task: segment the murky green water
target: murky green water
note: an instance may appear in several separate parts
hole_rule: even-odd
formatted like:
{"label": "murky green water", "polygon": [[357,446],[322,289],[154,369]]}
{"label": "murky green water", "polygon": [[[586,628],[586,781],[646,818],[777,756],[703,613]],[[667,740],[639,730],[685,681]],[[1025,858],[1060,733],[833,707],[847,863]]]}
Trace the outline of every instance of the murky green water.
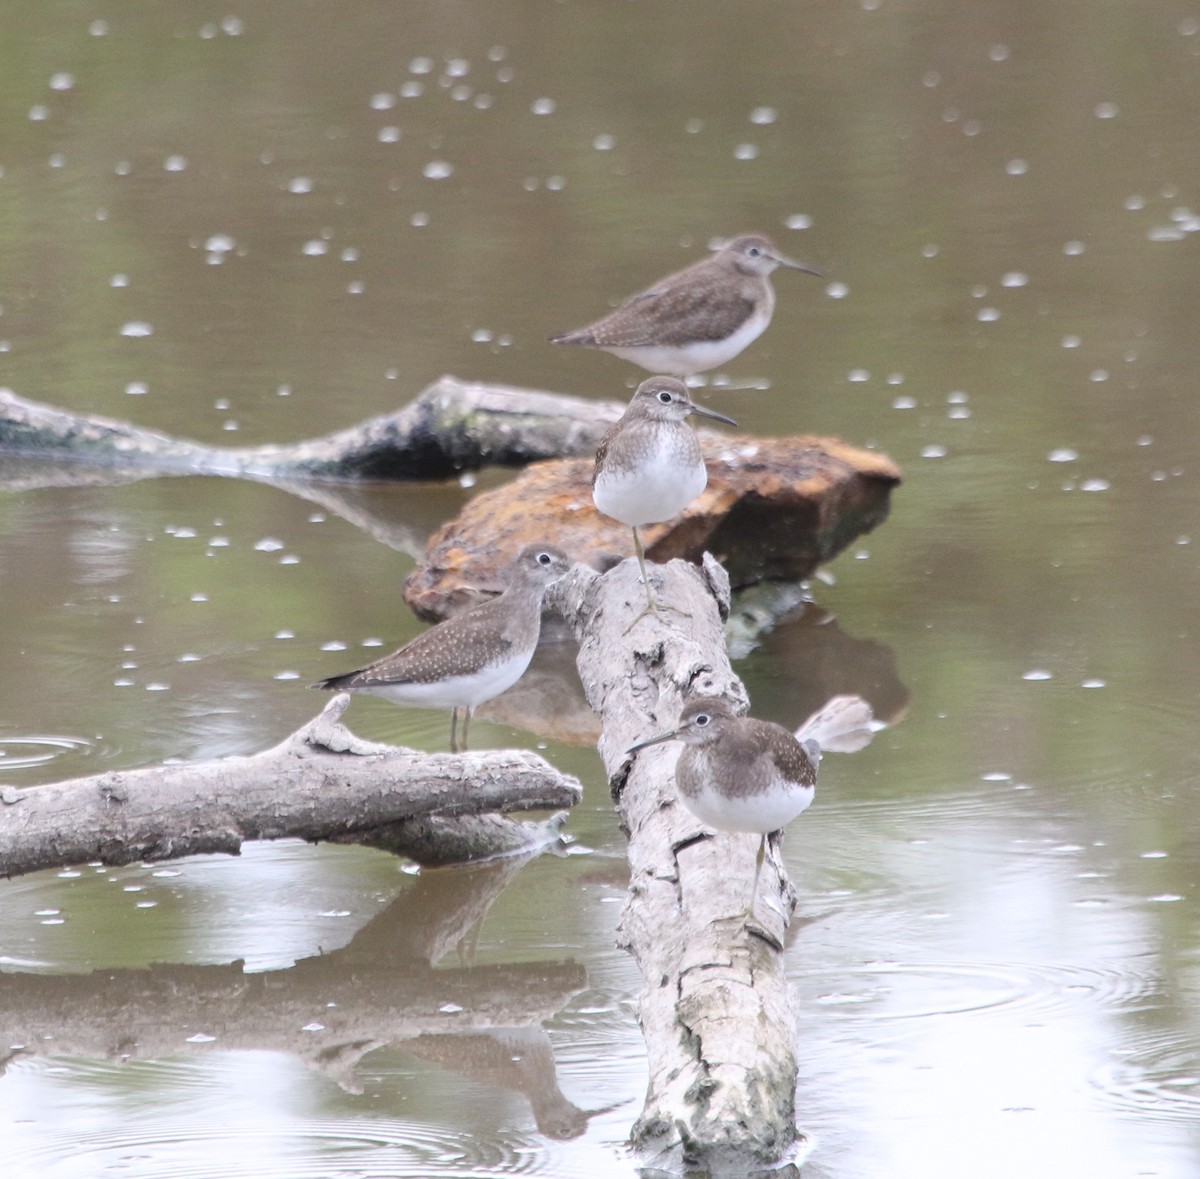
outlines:
{"label": "murky green water", "polygon": [[[543,340],[700,254],[711,237],[753,228],[830,273],[826,283],[781,271],[772,329],[729,368],[730,382],[769,388],[705,392],[754,433],[826,432],[888,451],[907,471],[889,523],[837,560],[814,593],[836,624],[782,626],[739,665],[759,715],[798,724],[824,682],[862,689],[895,724],[862,754],[825,761],[818,801],[789,834],[785,851],[802,899],[788,965],[800,998],[800,1124],[812,1141],[808,1177],[1189,1177],[1200,1169],[1200,813],[1195,804],[1200,625],[1196,251],[1200,189],[1200,12],[1180,4],[752,3],[164,3],[55,1],[6,12],[0,75],[0,380],[24,396],[223,444],[303,439],[399,405],[440,373],[619,397],[639,374],[614,358],[551,348]],[[632,965],[611,946],[623,893],[623,850],[594,751],[549,743],[547,755],[588,785],[571,825],[579,855],[539,858],[511,876],[408,872],[368,850],[265,846],[241,857],[23,878],[0,887],[5,1033],[26,1043],[0,1077],[0,1147],[13,1177],[632,1175],[621,1145],[645,1092]],[[385,488],[369,498],[412,541],[397,553],[322,507],[266,486],[181,478],[0,496],[0,780],[26,786],[105,769],[253,751],[282,738],[323,702],[304,687],[416,632],[399,594],[415,550],[472,488]],[[443,748],[446,716],[358,700],[348,718],[365,735]],[[478,722],[477,745],[537,744],[538,736]],[[501,1013],[536,1011],[534,1030],[505,1031]],[[490,902],[466,952],[453,936]]]}

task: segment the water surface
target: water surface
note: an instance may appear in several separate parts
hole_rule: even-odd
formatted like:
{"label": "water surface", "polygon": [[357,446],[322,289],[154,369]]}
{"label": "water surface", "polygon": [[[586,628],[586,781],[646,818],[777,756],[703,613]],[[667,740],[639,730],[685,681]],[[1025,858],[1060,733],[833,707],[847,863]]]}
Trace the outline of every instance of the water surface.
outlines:
{"label": "water surface", "polygon": [[[939,0],[829,5],[634,3],[260,3],[237,10],[187,3],[52,1],[8,14],[0,92],[1,379],[21,395],[223,445],[317,436],[402,404],[442,373],[607,397],[625,396],[639,372],[613,358],[544,344],[731,233],[754,228],[830,274],[824,282],[781,271],[775,323],[703,396],[754,433],[826,432],[886,451],[906,469],[890,521],[838,559],[812,589],[823,614],[779,627],[738,664],[759,715],[797,725],[831,676],[864,689],[892,726],[861,754],[825,760],[819,797],[784,845],[801,904],[787,962],[800,1007],[799,1115],[810,1177],[1192,1177],[1200,1166],[1200,966],[1196,730],[1200,624],[1196,263],[1200,14],[1166,3],[1000,8]],[[477,745],[531,745],[586,782],[571,856],[541,858],[502,877],[424,873],[367,849],[264,845],[239,857],[31,876],[2,886],[0,967],[32,1041],[6,1062],[0,1130],[9,1175],[44,1177],[633,1175],[621,1146],[645,1093],[633,966],[612,945],[624,889],[623,848],[595,752],[480,720]],[[418,631],[399,594],[426,536],[476,490],[507,477],[487,472],[472,486],[380,488],[368,498],[402,540],[393,550],[321,505],[269,487],[199,478],[9,491],[0,500],[0,780],[27,787],[86,772],[251,752],[283,738],[323,702],[302,685],[375,656]],[[346,719],[365,736],[442,749],[447,717],[357,700]],[[541,1018],[513,1029],[490,1017],[517,994]],[[353,989],[359,977],[390,979],[387,1003]]]}

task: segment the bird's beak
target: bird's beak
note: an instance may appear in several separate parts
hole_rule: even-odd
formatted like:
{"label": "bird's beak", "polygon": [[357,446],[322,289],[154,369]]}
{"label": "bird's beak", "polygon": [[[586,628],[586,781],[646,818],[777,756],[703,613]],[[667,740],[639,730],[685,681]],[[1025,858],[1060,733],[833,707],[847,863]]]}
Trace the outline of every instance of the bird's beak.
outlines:
{"label": "bird's beak", "polygon": [[713,410],[697,404],[693,402],[691,406],[691,412],[719,421],[732,426],[737,426],[737,423],[733,419]]}
{"label": "bird's beak", "polygon": [[819,268],[786,257],[781,255],[775,255],[772,259],[781,266],[798,270],[817,277],[825,277],[825,272]]}
{"label": "bird's beak", "polygon": [[679,730],[673,730],[648,739],[633,746],[626,750],[626,755],[631,755],[647,747],[670,740],[675,739],[678,735]]}

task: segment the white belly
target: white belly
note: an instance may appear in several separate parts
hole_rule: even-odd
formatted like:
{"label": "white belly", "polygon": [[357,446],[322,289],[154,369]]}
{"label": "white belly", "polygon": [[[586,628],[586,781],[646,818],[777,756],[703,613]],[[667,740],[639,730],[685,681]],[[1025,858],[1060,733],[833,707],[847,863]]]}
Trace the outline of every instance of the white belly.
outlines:
{"label": "white belly", "polygon": [[763,834],[782,829],[806,809],[812,802],[815,791],[811,788],[796,788],[787,792],[776,791],[755,793],[731,798],[706,787],[695,796],[680,795],[681,799],[691,812],[704,823],[721,831]]}
{"label": "white belly", "polygon": [[478,705],[492,699],[515,684],[525,672],[532,658],[532,649],[520,656],[492,666],[472,675],[451,677],[434,683],[421,684],[406,682],[390,684],[380,684],[353,689],[361,693],[378,696],[397,704],[439,709],[452,708],[466,708],[473,711]]}
{"label": "white belly", "polygon": [[707,472],[703,459],[696,455],[694,461],[681,463],[681,453],[674,447],[662,446],[654,454],[643,456],[634,469],[616,470],[607,467],[600,473],[593,488],[593,499],[598,511],[633,527],[672,519],[705,490],[707,483]]}
{"label": "white belly", "polygon": [[750,317],[742,326],[724,340],[714,341],[698,341],[682,346],[653,345],[630,347],[606,347],[606,351],[640,366],[655,374],[663,374],[683,378],[720,367],[734,358],[762,334],[770,322],[771,315],[767,313]]}

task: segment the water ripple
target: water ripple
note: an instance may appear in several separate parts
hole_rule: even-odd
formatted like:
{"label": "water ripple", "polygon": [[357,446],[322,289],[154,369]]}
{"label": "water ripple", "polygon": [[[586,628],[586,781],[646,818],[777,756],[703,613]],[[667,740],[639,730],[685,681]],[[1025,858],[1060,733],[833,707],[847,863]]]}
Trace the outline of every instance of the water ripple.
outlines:
{"label": "water ripple", "polygon": [[140,1179],[226,1179],[234,1172],[242,1179],[327,1179],[331,1173],[363,1179],[492,1179],[496,1174],[517,1175],[537,1173],[545,1150],[538,1135],[509,1131],[504,1138],[393,1120],[310,1121],[300,1128],[165,1121],[153,1127],[123,1127],[80,1134],[37,1150],[9,1152],[6,1165],[17,1168],[9,1174],[37,1174],[41,1179],[118,1173],[134,1168]]}
{"label": "water ripple", "polygon": [[1121,1112],[1141,1119],[1164,1120],[1183,1120],[1193,1124],[1200,1123],[1200,1046],[1193,1037],[1185,1042],[1183,1031],[1148,1036],[1135,1047],[1116,1051],[1113,1059],[1092,1072],[1091,1082],[1109,1103]]}
{"label": "water ripple", "polygon": [[[1128,1013],[1155,994],[1157,980],[1123,966],[1093,967],[1047,963],[989,963],[956,961],[936,963],[875,962],[857,968],[801,972],[799,983],[810,1005],[841,1008],[851,1017],[866,1020],[898,1020],[1017,1009],[1052,1015],[1080,1002]],[[823,974],[833,985],[821,986]]]}
{"label": "water ripple", "polygon": [[39,735],[0,737],[0,775],[6,775],[13,771],[40,767],[64,757],[68,759],[68,763],[93,756],[98,749],[95,743],[83,738],[61,735]]}

